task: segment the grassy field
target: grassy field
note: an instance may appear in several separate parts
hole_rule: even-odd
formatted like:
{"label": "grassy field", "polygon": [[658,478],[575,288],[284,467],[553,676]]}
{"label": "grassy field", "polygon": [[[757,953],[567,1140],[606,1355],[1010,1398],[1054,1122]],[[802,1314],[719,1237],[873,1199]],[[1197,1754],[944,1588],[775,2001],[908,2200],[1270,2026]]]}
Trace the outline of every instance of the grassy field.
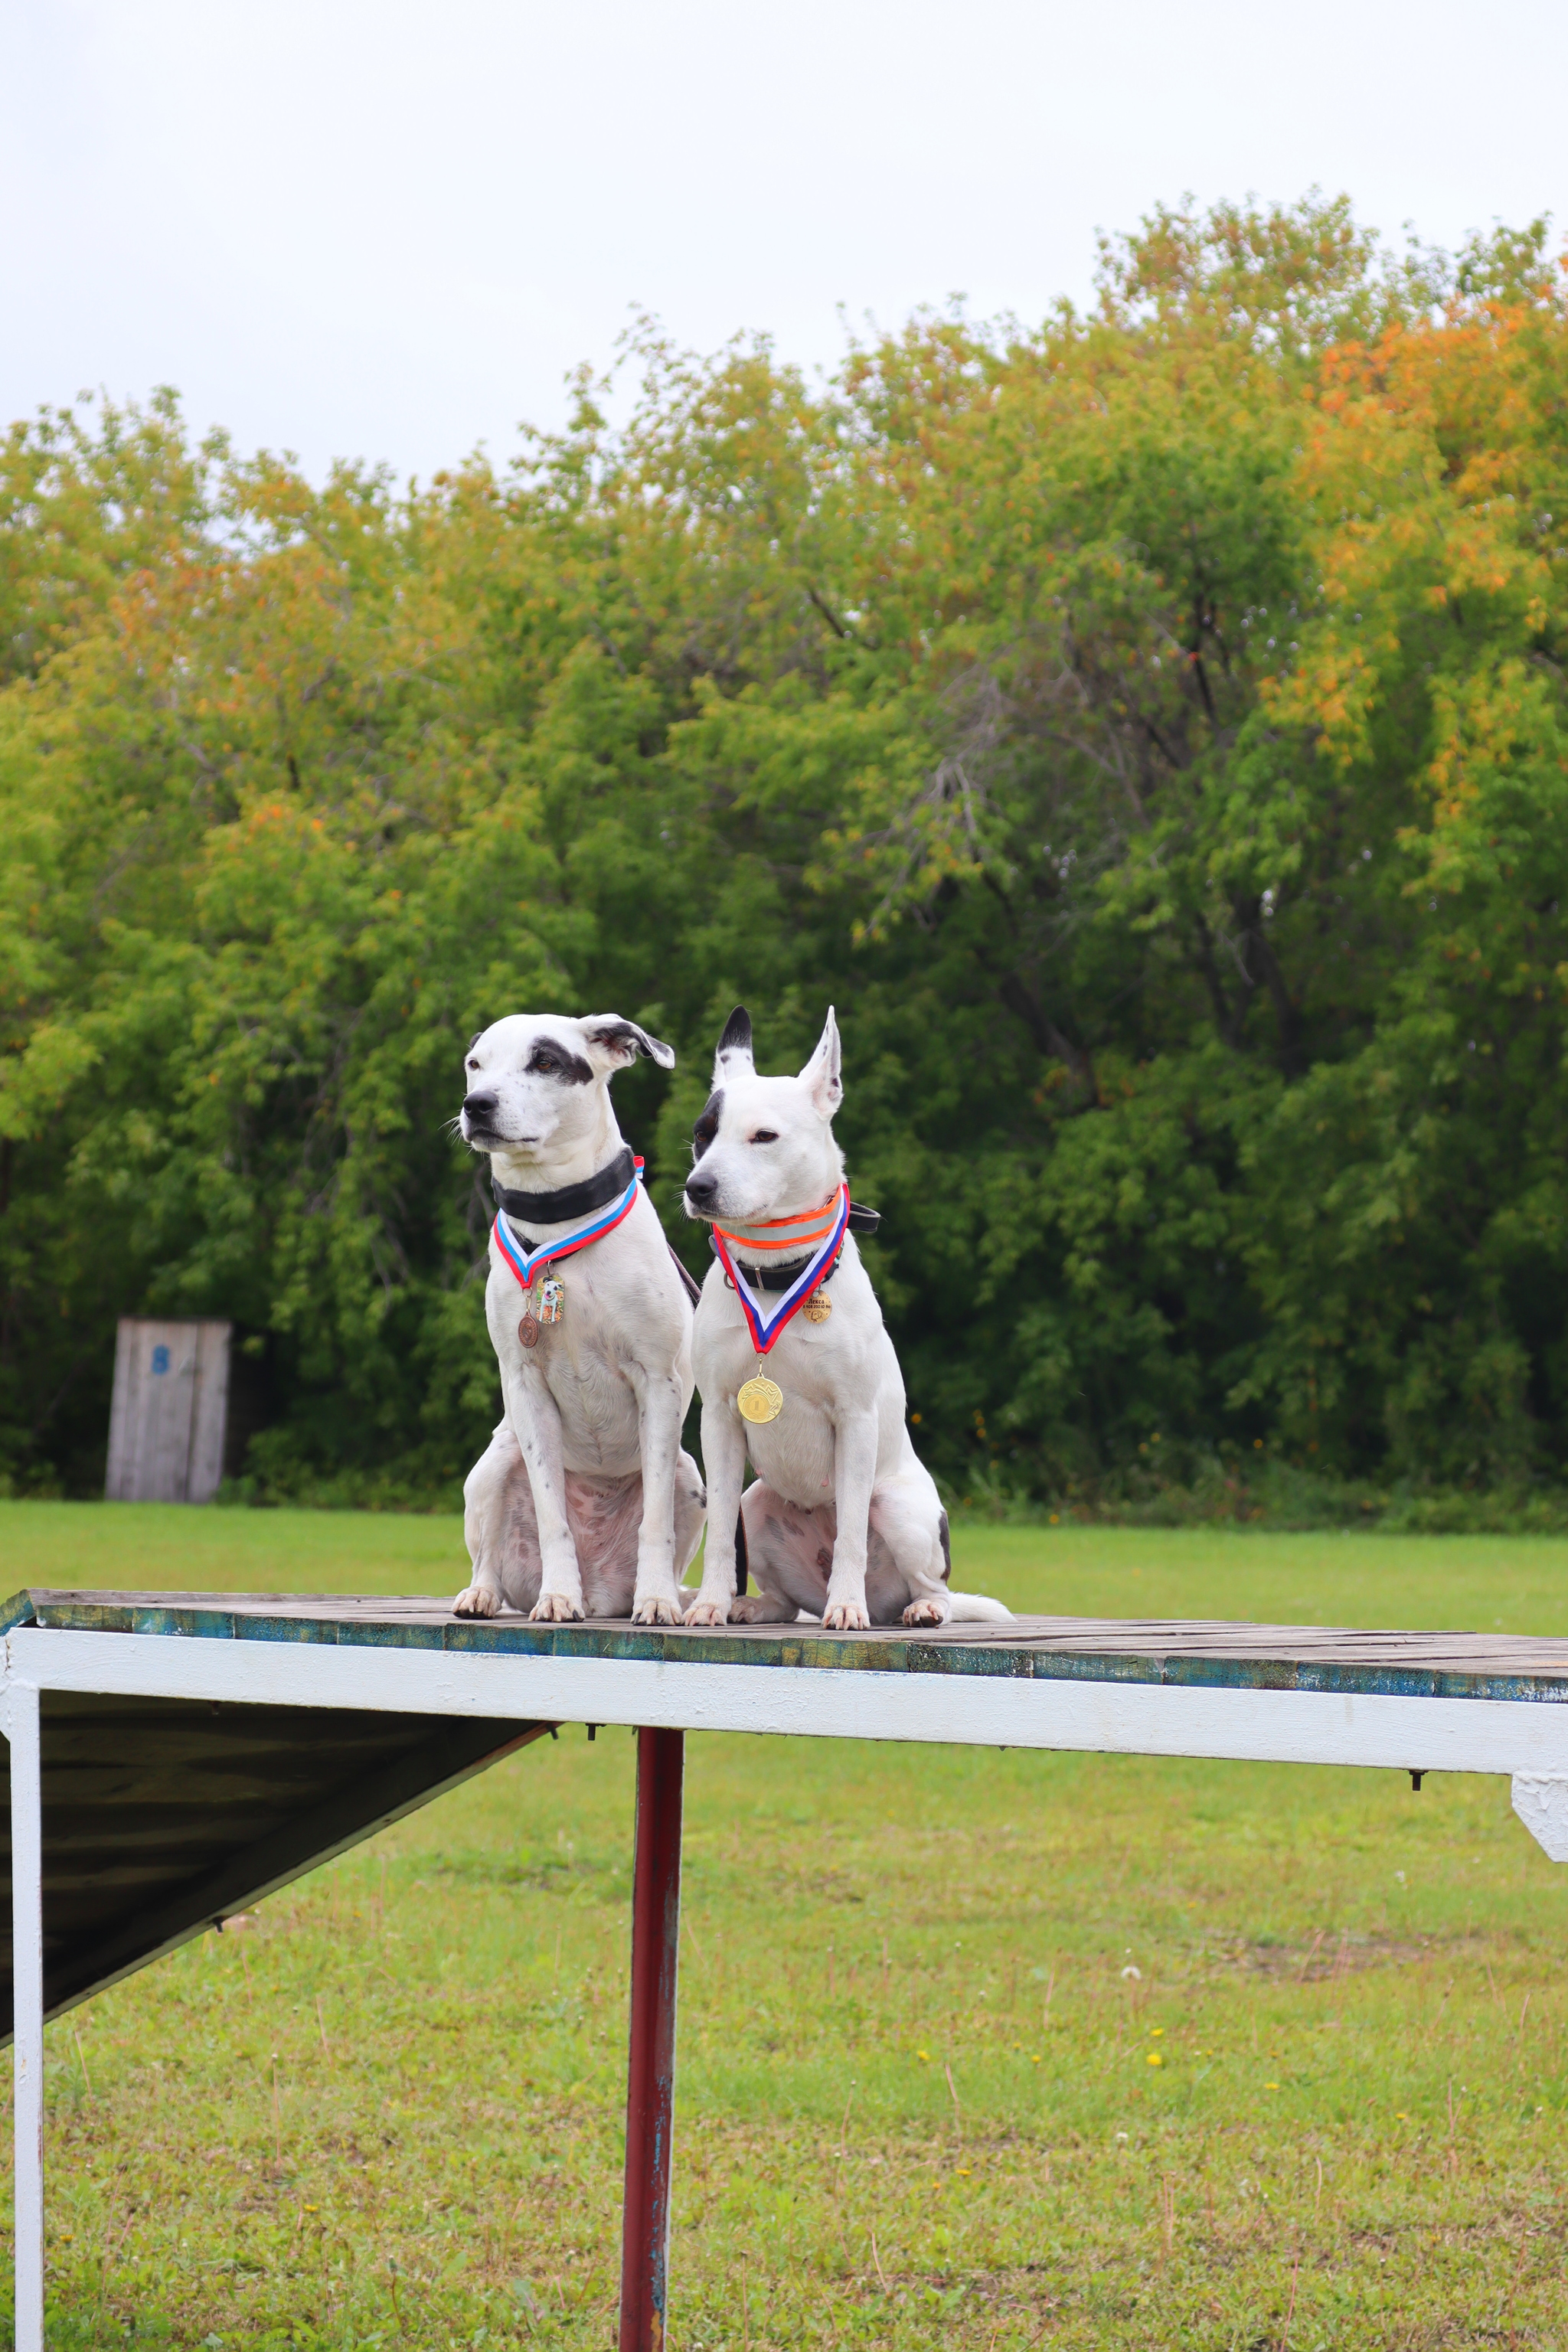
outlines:
{"label": "grassy field", "polygon": [[[1512,1819],[1503,1781],[1289,1769],[699,1737],[690,1739],[671,2336],[676,2352],[765,2352],[790,2346],[1189,2347],[1225,2352],[1568,2344],[1568,2177],[1564,2173],[1567,1885]],[[50,2029],[51,2344],[339,2347],[613,2344],[633,1756],[629,1737],[563,1732],[271,1901],[247,1932],[206,1937]],[[1568,1632],[1568,1543],[1534,1540],[969,1528],[957,1540],[960,1580],[1035,1609]],[[6,1582],[450,1592],[460,1580],[461,1532],[452,1520],[0,1504]]]}

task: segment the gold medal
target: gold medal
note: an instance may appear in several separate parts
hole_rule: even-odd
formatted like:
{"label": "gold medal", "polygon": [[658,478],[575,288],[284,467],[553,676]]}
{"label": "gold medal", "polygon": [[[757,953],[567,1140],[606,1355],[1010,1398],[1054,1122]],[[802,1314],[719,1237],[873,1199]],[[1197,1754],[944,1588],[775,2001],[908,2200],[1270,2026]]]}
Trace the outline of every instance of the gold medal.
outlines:
{"label": "gold medal", "polygon": [[767,1423],[776,1419],[782,1410],[784,1396],[782,1389],[771,1379],[760,1373],[741,1386],[736,1400],[738,1409],[743,1418],[750,1423]]}
{"label": "gold medal", "polygon": [[832,1314],[832,1303],[823,1288],[819,1288],[801,1310],[805,1319],[814,1324],[824,1324]]}

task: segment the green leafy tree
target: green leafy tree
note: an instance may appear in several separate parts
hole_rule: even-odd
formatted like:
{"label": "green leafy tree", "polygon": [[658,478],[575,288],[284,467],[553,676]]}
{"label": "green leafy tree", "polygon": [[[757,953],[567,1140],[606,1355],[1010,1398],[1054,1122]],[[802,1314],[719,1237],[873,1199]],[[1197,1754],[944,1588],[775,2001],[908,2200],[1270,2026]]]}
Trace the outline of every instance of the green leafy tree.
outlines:
{"label": "green leafy tree", "polygon": [[872,1254],[927,1453],[957,1491],[1084,1492],[1229,1444],[1363,1476],[1510,1486],[1556,1475],[1568,1443],[1563,1089],[1565,292],[1540,223],[1444,255],[1385,251],[1337,198],[1278,209],[1165,210],[1102,252],[1099,301],[1026,331],[935,314],[862,347],[817,391],[754,341],[696,361],[640,331],[641,399],[620,431],[586,376],[567,429],[401,495],[377,472],[342,468],[317,490],[283,462],[190,439],[171,394],[141,412],[49,413],[0,446],[0,1465],[20,1485],[91,1488],[100,1476],[114,1317],[130,1311],[230,1314],[271,1389],[249,1471],[270,1492],[449,1496],[497,1409],[480,1301],[488,1199],[448,1130],[469,1031],[517,1005],[618,1008],[676,1039],[681,1068],[627,1076],[620,1097],[679,1248],[702,1265],[676,1187],[718,1024],[744,998],[770,1063],[804,1059],[832,999],[847,1036],[847,1140],[858,1191],[886,1212]]}

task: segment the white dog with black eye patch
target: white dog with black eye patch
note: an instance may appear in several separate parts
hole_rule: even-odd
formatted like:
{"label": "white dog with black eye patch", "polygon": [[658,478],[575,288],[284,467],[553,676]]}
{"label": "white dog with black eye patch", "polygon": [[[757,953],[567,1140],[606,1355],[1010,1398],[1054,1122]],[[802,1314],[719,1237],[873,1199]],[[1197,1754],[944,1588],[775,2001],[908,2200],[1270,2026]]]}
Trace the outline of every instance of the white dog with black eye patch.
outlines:
{"label": "white dog with black eye patch", "polygon": [[[933,1626],[953,1620],[1005,1622],[1012,1612],[993,1600],[949,1591],[948,1522],[932,1478],[915,1453],[907,1430],[902,1374],[847,1221],[842,1158],[831,1125],[842,1099],[839,1038],[832,1009],[816,1052],[796,1077],[756,1075],[749,1014],[737,1007],[720,1038],[710,1098],[695,1129],[696,1163],[685,1187],[686,1214],[712,1224],[768,1335],[773,1316],[788,1315],[765,1355],[722,1262],[710,1269],[699,1304],[693,1341],[709,1503],[709,1530],[700,1590],[686,1614],[689,1624],[792,1621],[802,1610],[836,1630],[897,1622]],[[742,1512],[749,1569],[760,1588],[756,1596],[736,1599],[736,1513]],[[758,1475],[742,1497],[747,1454]]]}
{"label": "white dog with black eye patch", "polygon": [[[473,1575],[454,1606],[459,1614],[492,1617],[505,1602],[544,1621],[609,1616],[670,1624],[681,1622],[680,1578],[698,1549],[703,1524],[703,1483],[679,1436],[692,1391],[690,1297],[613,1116],[608,1081],[643,1052],[666,1069],[676,1060],[669,1046],[619,1016],[513,1015],[497,1022],[469,1042],[459,1132],[474,1151],[489,1154],[500,1213],[491,1238],[485,1311],[500,1372],[506,1414],[465,1485],[465,1530]],[[567,1255],[548,1253],[586,1233],[593,1236]]]}

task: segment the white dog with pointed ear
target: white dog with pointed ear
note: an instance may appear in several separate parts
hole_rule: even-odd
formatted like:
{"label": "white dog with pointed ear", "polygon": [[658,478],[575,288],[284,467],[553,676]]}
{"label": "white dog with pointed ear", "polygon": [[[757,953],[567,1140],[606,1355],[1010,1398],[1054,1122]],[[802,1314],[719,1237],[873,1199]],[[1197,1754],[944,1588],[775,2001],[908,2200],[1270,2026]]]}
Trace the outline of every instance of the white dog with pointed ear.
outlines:
{"label": "white dog with pointed ear", "polygon": [[[710,1098],[695,1129],[696,1164],[684,1190],[687,1215],[710,1223],[759,1318],[752,1323],[721,1261],[709,1271],[698,1307],[693,1342],[709,1501],[709,1531],[700,1591],[686,1614],[689,1624],[791,1621],[803,1610],[832,1629],[1009,1619],[997,1601],[950,1591],[948,1524],[932,1478],[915,1453],[906,1427],[904,1387],[895,1352],[847,1221],[842,1160],[831,1127],[842,1097],[839,1038],[832,1009],[817,1048],[797,1077],[756,1076],[749,1014],[737,1007],[720,1038]],[[734,1532],[742,1511],[749,1569],[760,1591],[737,1601]],[[757,1345],[780,1314],[787,1318],[763,1357]],[[747,1453],[758,1476],[742,1497]]]}
{"label": "white dog with pointed ear", "polygon": [[[473,1150],[489,1154],[500,1213],[491,1236],[485,1310],[501,1375],[505,1416],[465,1485],[465,1529],[473,1576],[454,1604],[458,1614],[492,1617],[505,1601],[540,1620],[609,1617],[672,1624],[681,1621],[680,1579],[700,1544],[704,1514],[701,1476],[679,1440],[692,1389],[689,1281],[679,1269],[619,1131],[609,1099],[609,1079],[643,1052],[668,1069],[674,1051],[621,1017],[515,1016],[500,1020],[469,1042],[459,1132]],[[590,1234],[572,1254],[551,1259],[550,1248]]]}

